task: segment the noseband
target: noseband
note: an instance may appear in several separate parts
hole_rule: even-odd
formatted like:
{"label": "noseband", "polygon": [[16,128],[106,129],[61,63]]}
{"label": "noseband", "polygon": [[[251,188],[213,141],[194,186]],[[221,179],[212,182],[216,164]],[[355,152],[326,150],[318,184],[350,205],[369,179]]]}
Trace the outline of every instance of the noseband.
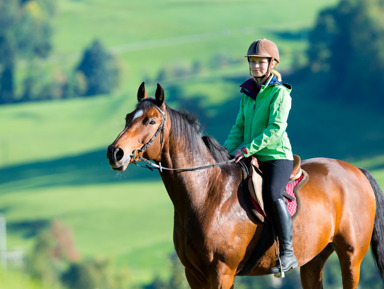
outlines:
{"label": "noseband", "polygon": [[[155,106],[158,111],[160,112],[163,117],[162,121],[157,130],[150,140],[139,149],[135,149],[130,156],[134,161],[135,162],[140,161],[142,153],[143,153],[154,140],[160,132],[162,132],[161,137],[160,146],[160,150],[158,155],[160,155],[160,154],[162,150],[164,139],[164,127],[166,119],[166,111],[164,112],[157,106]],[[139,160],[136,159],[139,158]]]}

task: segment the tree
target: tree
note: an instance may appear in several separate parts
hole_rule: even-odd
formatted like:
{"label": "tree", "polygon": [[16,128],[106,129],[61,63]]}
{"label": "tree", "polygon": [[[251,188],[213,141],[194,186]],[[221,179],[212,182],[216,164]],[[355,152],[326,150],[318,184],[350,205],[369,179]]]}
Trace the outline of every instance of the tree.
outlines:
{"label": "tree", "polygon": [[320,12],[315,26],[310,34],[309,41],[310,43],[307,55],[309,59],[309,69],[314,73],[322,73],[328,75],[327,83],[334,89],[339,89],[334,95],[329,95],[332,97],[339,95],[345,100],[358,102],[367,101],[375,105],[384,103],[384,101],[375,88],[384,84],[384,80],[380,77],[384,72],[384,23],[381,16],[384,12],[384,5],[383,0],[369,0],[365,1],[355,0],[342,0],[334,7],[328,8]]}
{"label": "tree", "polygon": [[54,9],[54,1],[50,0],[0,0],[0,94],[0,104],[14,102],[15,98],[14,77],[16,64],[19,56],[29,60],[35,57],[46,57],[49,53],[51,49],[50,38],[51,40],[51,26],[50,21],[53,15]]}
{"label": "tree", "polygon": [[32,252],[29,257],[28,264],[28,272],[32,278],[40,281],[46,285],[53,286],[57,284],[59,280],[57,273],[58,273],[57,264],[51,257],[50,253],[54,246],[55,246],[54,241],[49,233],[46,231],[37,236]]}
{"label": "tree", "polygon": [[107,284],[104,284],[102,278],[103,274],[97,270],[96,266],[91,262],[85,262],[83,263],[75,263],[71,264],[68,270],[63,274],[62,279],[63,283],[69,288],[76,289],[86,289],[103,288],[107,288]]}
{"label": "tree", "polygon": [[68,269],[62,274],[61,279],[63,284],[72,289],[93,289],[98,288],[121,289],[130,288],[130,271],[124,268],[118,269],[111,267],[111,263],[109,260],[101,258],[94,258],[81,262],[71,263]]}
{"label": "tree", "polygon": [[62,259],[67,261],[74,262],[79,260],[79,255],[77,251],[71,229],[59,220],[52,220],[51,231],[52,238],[56,240],[56,245],[51,252],[52,256],[58,259]]}
{"label": "tree", "polygon": [[79,65],[76,70],[83,75],[86,81],[86,87],[85,95],[90,96],[108,93],[112,92],[114,88],[118,85],[119,76],[120,72],[117,63],[114,58],[104,47],[100,41],[95,40],[85,51]]}
{"label": "tree", "polygon": [[37,237],[31,253],[29,257],[28,268],[29,274],[34,278],[39,280],[46,285],[50,285],[53,287],[59,283],[61,272],[67,265],[69,262],[78,261],[78,256],[73,239],[71,231],[68,227],[58,220],[54,220],[51,224],[50,228],[40,233]]}
{"label": "tree", "polygon": [[129,288],[131,280],[131,271],[125,267],[114,268],[110,260],[102,258],[94,258],[81,261],[76,249],[74,240],[70,228],[59,220],[53,220],[47,229],[39,233],[37,237],[31,253],[28,260],[28,272],[32,278],[38,280],[45,285],[50,286],[50,288],[60,288],[63,284],[72,289],[92,289],[99,288],[120,289]]}

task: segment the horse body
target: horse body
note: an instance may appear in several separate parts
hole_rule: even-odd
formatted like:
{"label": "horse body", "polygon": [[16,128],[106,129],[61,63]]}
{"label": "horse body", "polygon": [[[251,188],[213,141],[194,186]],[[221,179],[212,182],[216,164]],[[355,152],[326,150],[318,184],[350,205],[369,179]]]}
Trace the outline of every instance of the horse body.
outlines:
{"label": "horse body", "polygon": [[[174,207],[174,242],[176,251],[185,269],[188,281],[192,289],[233,289],[235,276],[247,262],[260,239],[264,224],[252,221],[245,201],[242,183],[243,175],[240,165],[233,164],[193,171],[173,171],[171,169],[196,167],[217,162],[218,158],[188,120],[184,116],[165,105],[163,91],[160,85],[156,93],[156,100],[148,101],[145,97],[145,90],[140,86],[138,97],[139,104],[136,110],[127,116],[126,128],[109,148],[107,154],[113,169],[125,170],[129,163],[137,161],[140,156],[154,160],[172,171],[160,171],[160,174]],[[322,158],[305,160],[301,166],[309,175],[309,182],[300,189],[301,211],[293,223],[293,246],[300,266],[303,289],[322,288],[322,269],[328,257],[335,251],[340,259],[344,289],[356,289],[359,280],[360,264],[371,243],[372,232],[374,228],[377,198],[367,177],[356,167],[346,162]],[[275,247],[270,246],[257,265],[249,275],[264,275],[274,266],[276,258]],[[145,150],[140,152],[140,147],[149,142]],[[379,257],[384,258],[384,252],[378,252]],[[381,236],[376,241],[382,246]],[[384,229],[384,225],[381,221],[380,228]],[[380,268],[383,277],[384,268]]]}

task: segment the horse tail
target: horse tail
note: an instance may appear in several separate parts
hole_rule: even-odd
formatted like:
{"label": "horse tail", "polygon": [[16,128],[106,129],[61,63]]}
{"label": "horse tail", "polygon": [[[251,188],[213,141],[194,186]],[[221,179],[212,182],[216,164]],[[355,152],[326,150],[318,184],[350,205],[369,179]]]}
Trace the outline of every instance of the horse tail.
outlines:
{"label": "horse tail", "polygon": [[372,237],[371,242],[371,247],[373,255],[380,272],[382,278],[384,281],[384,197],[383,192],[380,187],[376,179],[366,170],[359,168],[367,178],[371,185],[375,195],[376,203],[376,212]]}

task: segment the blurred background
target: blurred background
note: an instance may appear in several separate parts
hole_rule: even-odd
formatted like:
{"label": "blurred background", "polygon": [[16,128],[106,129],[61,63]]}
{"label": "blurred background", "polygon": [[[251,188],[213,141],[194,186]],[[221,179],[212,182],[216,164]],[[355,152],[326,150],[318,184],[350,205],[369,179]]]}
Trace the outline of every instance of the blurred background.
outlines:
{"label": "blurred background", "polygon": [[[0,0],[0,287],[5,288],[138,289],[187,288],[182,268],[174,252],[172,239],[173,209],[158,173],[131,166],[124,174],[112,171],[106,158],[106,148],[123,128],[125,114],[135,109],[137,88],[145,80],[148,93],[153,96],[158,81],[164,87],[166,101],[173,109],[186,109],[197,115],[206,133],[223,142],[235,120],[240,100],[239,85],[248,78],[248,65],[244,57],[250,44],[256,39],[265,37],[274,41],[280,49],[280,70],[284,81],[293,85],[292,97],[293,101],[288,130],[294,152],[303,158],[326,157],[341,159],[370,170],[384,187],[383,123],[384,43],[383,1],[333,0],[291,1],[233,0]],[[270,277],[237,278],[236,288],[301,288],[297,269],[281,281]],[[360,288],[382,288],[380,276],[368,251],[362,266]],[[338,258],[333,254],[325,267],[324,280],[325,288],[342,288]]]}

